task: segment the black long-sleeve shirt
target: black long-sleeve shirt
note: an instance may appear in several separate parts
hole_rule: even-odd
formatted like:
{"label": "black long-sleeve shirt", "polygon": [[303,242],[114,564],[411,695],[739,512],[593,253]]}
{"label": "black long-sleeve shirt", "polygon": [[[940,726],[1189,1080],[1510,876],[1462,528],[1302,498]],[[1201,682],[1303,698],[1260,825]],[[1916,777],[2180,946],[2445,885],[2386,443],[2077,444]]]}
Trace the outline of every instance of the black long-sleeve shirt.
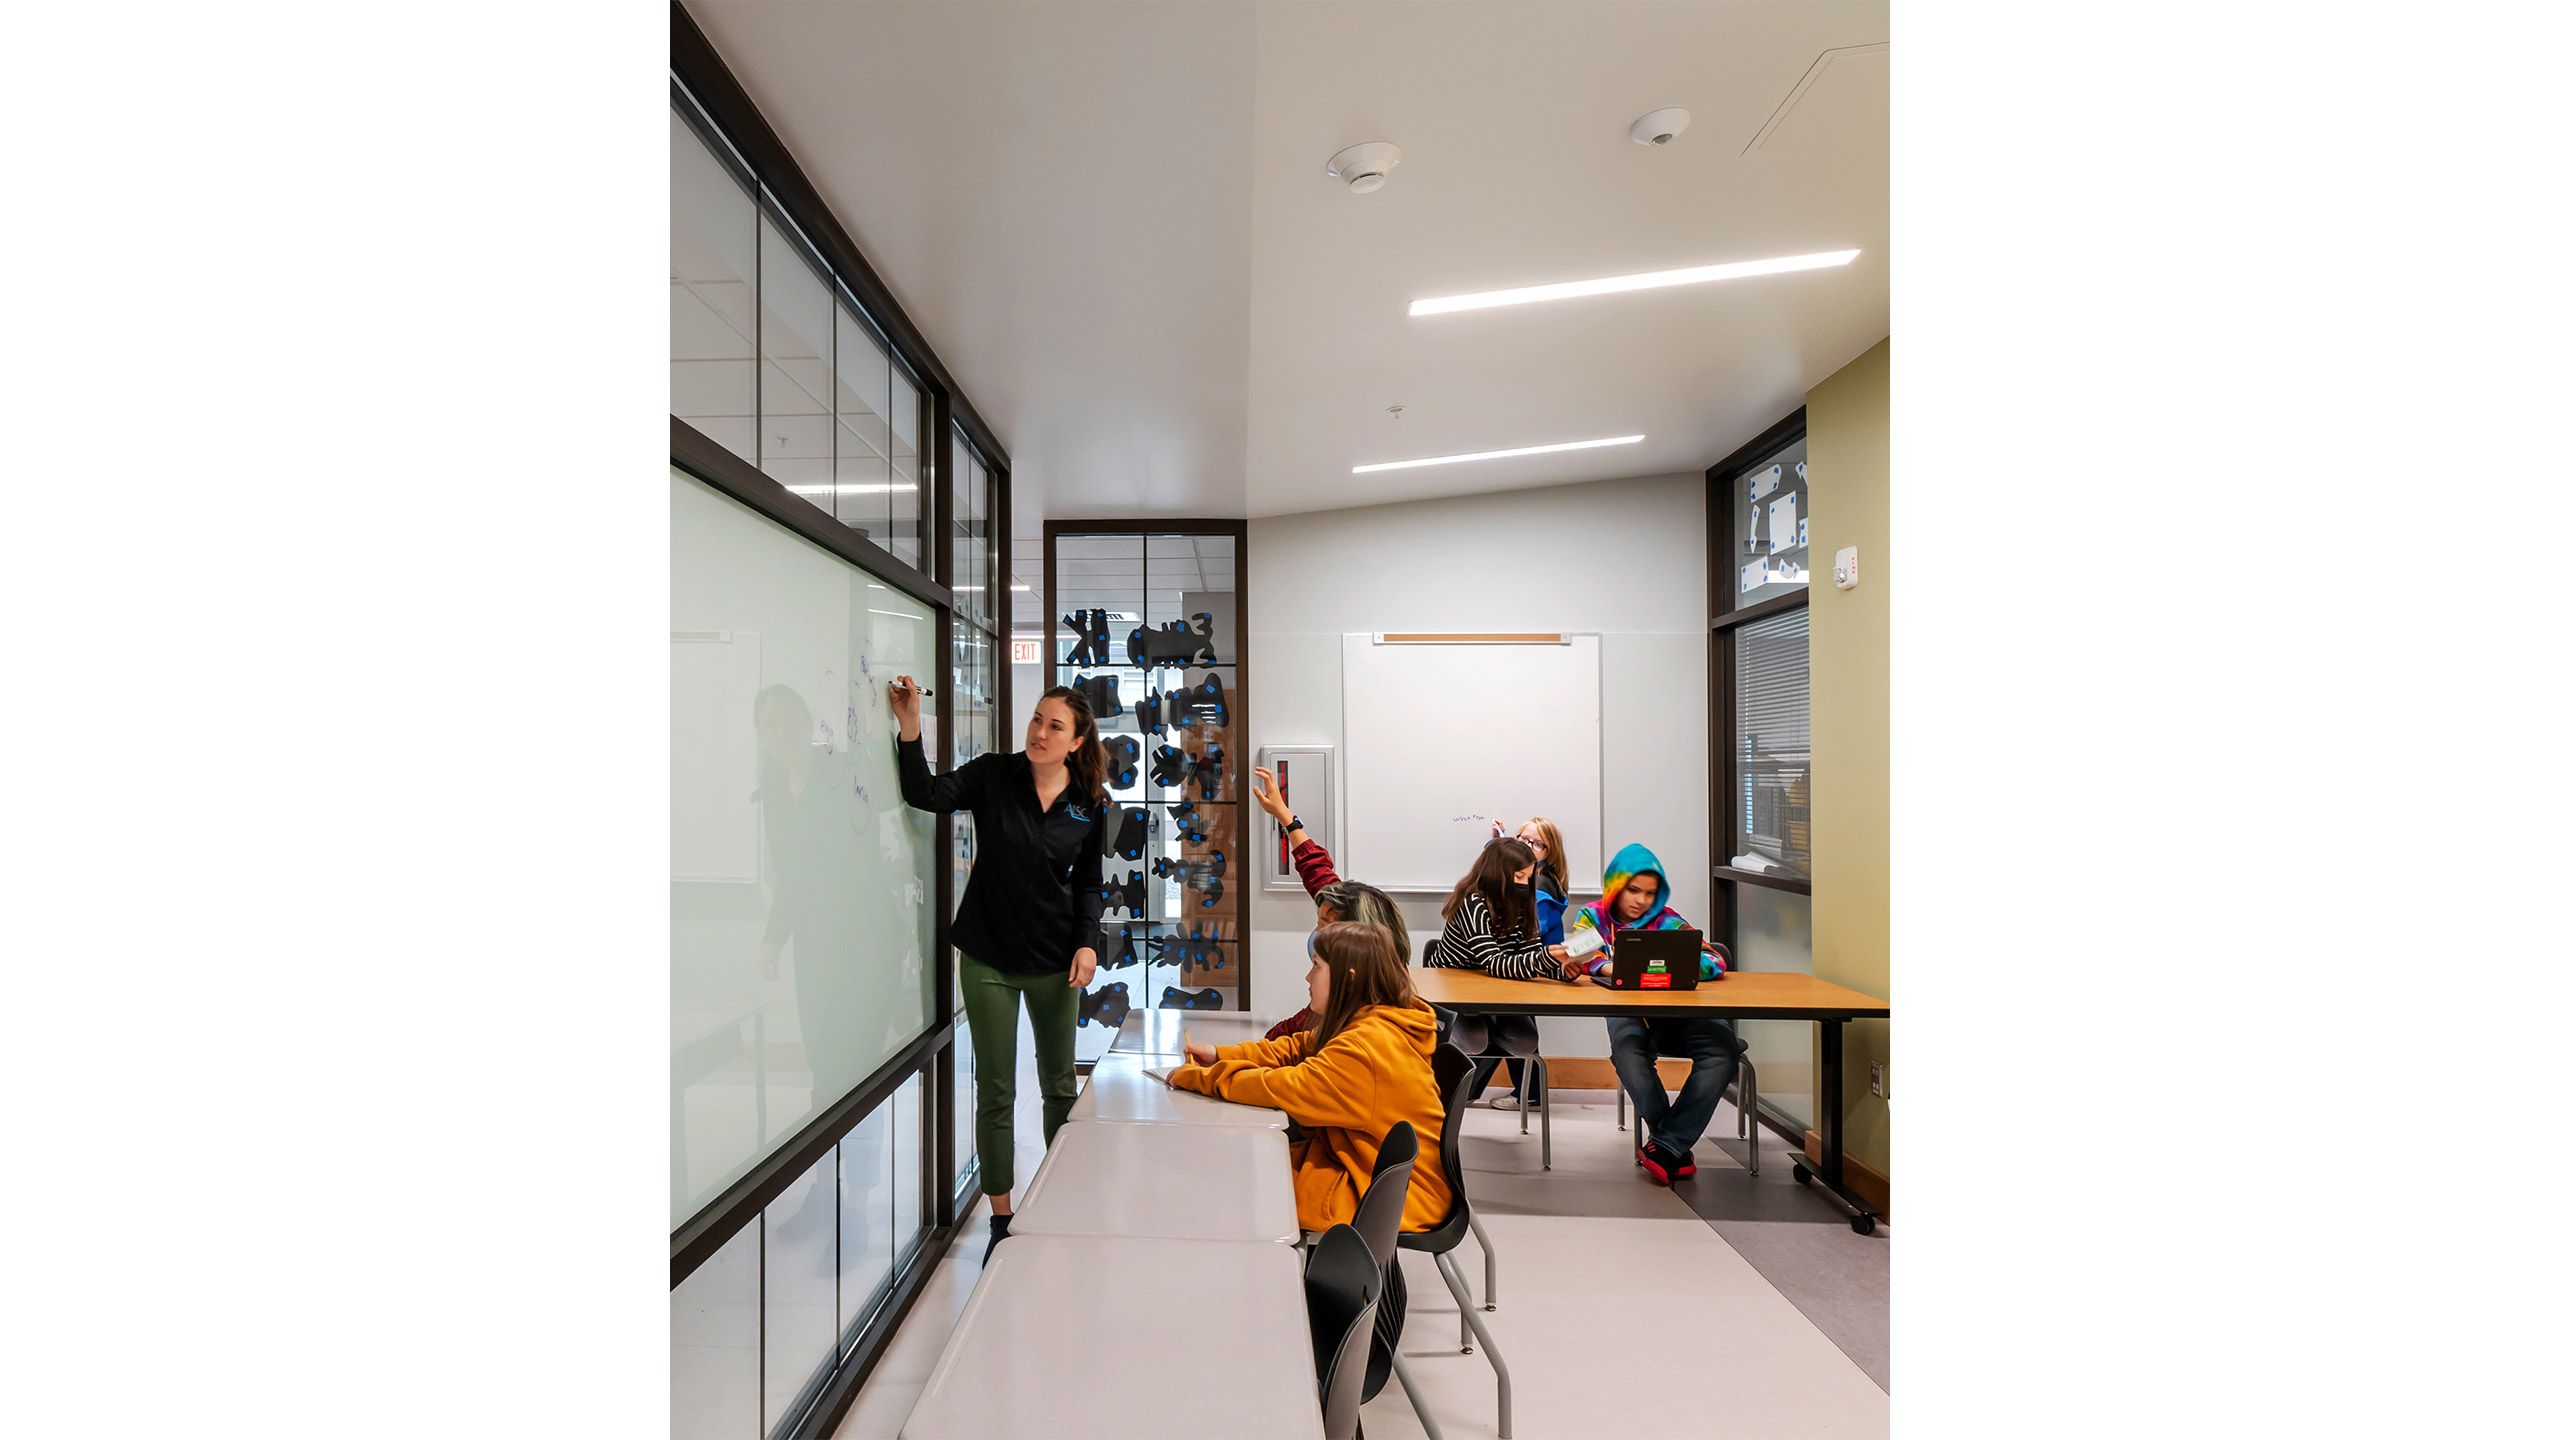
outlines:
{"label": "black long-sleeve shirt", "polygon": [[920,739],[897,742],[902,797],[910,807],[937,813],[969,810],[976,819],[977,857],[952,929],[952,941],[963,954],[1015,974],[1065,973],[1079,947],[1101,950],[1102,864],[1110,806],[1081,793],[1072,781],[1048,810],[1041,809],[1028,758],[1019,753],[987,753],[939,777],[929,771]]}

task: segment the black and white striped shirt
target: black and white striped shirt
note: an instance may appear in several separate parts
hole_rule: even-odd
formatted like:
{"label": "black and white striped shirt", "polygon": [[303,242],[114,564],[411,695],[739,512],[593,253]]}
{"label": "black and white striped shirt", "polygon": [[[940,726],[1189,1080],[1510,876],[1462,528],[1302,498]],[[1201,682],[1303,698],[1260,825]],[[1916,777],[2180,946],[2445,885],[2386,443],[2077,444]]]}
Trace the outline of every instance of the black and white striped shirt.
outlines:
{"label": "black and white striped shirt", "polygon": [[1461,968],[1479,970],[1498,978],[1516,980],[1563,979],[1562,966],[1548,955],[1547,947],[1534,933],[1524,936],[1498,936],[1494,931],[1490,909],[1479,894],[1465,894],[1457,917],[1449,922],[1427,964],[1436,968]]}

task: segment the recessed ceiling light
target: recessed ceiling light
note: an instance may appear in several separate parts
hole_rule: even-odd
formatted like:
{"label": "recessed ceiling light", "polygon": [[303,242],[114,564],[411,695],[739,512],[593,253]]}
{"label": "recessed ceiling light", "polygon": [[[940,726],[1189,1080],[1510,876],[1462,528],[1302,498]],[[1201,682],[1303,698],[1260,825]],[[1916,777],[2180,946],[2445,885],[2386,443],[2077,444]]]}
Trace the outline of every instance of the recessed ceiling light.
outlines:
{"label": "recessed ceiling light", "polygon": [[801,495],[824,494],[854,494],[911,493],[917,491],[918,485],[911,483],[897,484],[869,484],[794,486],[787,487],[792,493]]}
{"label": "recessed ceiling light", "polygon": [[1813,254],[1467,294],[1411,302],[1408,314],[1416,316],[1471,310],[1839,266],[1847,264],[1862,252],[1853,249]]}
{"label": "recessed ceiling light", "polygon": [[1351,472],[1355,474],[1561,452],[1638,443],[1647,437],[1639,434],[1627,436],[1482,452],[1355,466]]}

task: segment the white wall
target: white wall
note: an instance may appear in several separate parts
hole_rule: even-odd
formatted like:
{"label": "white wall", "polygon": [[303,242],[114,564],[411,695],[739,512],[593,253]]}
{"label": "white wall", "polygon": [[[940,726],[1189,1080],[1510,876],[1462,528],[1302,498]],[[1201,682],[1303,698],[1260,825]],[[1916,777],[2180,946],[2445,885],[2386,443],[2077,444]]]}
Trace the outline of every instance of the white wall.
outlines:
{"label": "white wall", "polygon": [[[1703,475],[1688,473],[1259,519],[1248,526],[1252,744],[1341,744],[1341,635],[1353,631],[1596,631],[1602,634],[1603,855],[1630,841],[1651,846],[1671,873],[1675,899],[1703,926],[1707,886],[1707,562]],[[1284,1013],[1305,1004],[1303,935],[1314,923],[1314,905],[1301,893],[1260,892],[1255,899],[1254,1009]],[[1598,1020],[1546,1020],[1541,1029],[1549,1054],[1606,1055],[1605,1033]],[[1438,895],[1398,895],[1416,946],[1439,930]],[[1575,875],[1576,890],[1596,890],[1599,877]]]}

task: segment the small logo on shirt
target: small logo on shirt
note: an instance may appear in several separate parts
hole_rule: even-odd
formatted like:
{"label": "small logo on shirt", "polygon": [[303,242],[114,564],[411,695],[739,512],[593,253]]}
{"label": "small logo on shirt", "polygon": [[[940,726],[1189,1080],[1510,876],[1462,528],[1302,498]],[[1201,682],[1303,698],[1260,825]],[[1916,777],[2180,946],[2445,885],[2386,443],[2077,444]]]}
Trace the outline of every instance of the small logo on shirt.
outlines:
{"label": "small logo on shirt", "polygon": [[1068,812],[1072,820],[1080,822],[1089,822],[1096,818],[1094,814],[1078,804],[1071,801],[1068,805]]}

